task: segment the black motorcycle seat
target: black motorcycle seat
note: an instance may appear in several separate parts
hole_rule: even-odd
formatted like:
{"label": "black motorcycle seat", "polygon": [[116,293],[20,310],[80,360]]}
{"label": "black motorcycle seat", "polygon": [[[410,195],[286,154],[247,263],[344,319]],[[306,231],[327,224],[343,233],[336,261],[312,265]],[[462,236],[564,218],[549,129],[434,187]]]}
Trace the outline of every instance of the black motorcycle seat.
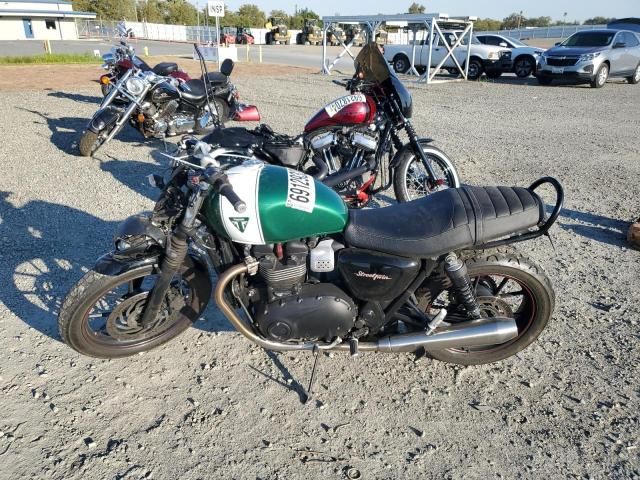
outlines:
{"label": "black motorcycle seat", "polygon": [[204,103],[206,100],[206,95],[205,86],[203,81],[198,79],[192,79],[180,85],[180,90],[184,99],[189,102],[198,105]]}
{"label": "black motorcycle seat", "polygon": [[356,247],[409,257],[434,258],[451,251],[482,245],[492,240],[522,232],[541,223],[544,219],[543,203],[539,196],[526,188],[516,187],[465,187],[442,190],[424,198],[379,209],[350,210],[349,222],[344,234],[348,246]]}
{"label": "black motorcycle seat", "polygon": [[[219,72],[211,72],[207,74],[207,78],[209,79],[210,84],[215,85],[213,86],[218,86],[226,84],[228,81],[228,77],[223,74]],[[201,80],[203,80],[205,76],[201,76]]]}
{"label": "black motorcycle seat", "polygon": [[153,67],[153,72],[158,75],[162,76],[166,76],[173,72],[177,71],[178,67],[177,63],[171,62],[161,62]]}

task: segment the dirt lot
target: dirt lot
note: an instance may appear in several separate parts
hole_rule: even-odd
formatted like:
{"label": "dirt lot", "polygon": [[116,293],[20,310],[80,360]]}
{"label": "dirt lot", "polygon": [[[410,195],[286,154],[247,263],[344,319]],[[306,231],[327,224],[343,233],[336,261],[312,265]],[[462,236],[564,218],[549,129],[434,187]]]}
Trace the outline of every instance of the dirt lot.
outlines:
{"label": "dirt lot", "polygon": [[[17,91],[51,89],[59,90],[66,89],[90,88],[98,82],[98,78],[104,72],[98,64],[92,65],[22,65],[0,66],[0,91]],[[237,63],[233,73],[234,78],[241,78],[249,76],[277,76],[289,74],[313,73],[316,69],[268,64],[251,64]],[[182,57],[170,56],[145,57],[145,61],[152,66],[162,62],[175,62],[194,78],[199,78],[201,70],[197,61]]]}
{"label": "dirt lot", "polygon": [[[125,131],[94,159],[77,157],[74,143],[99,101],[97,86],[81,83],[92,80],[94,73],[81,77],[75,67],[65,71],[64,79],[80,81],[80,87],[45,82],[52,90],[31,90],[37,83],[24,83],[20,91],[2,91],[0,115],[3,148],[0,152],[0,279],[0,456],[3,478],[105,479],[344,478],[347,471],[368,478],[640,478],[639,390],[640,253],[627,247],[624,237],[628,222],[640,214],[638,191],[640,115],[637,106],[640,87],[617,82],[598,90],[579,87],[538,87],[533,80],[468,83],[413,87],[416,128],[455,158],[463,181],[474,184],[528,184],[540,176],[552,173],[564,183],[567,193],[566,208],[552,234],[556,250],[543,238],[519,247],[546,268],[556,288],[557,304],[553,321],[538,342],[514,358],[489,366],[460,368],[412,355],[363,355],[357,360],[341,354],[321,360],[317,401],[305,406],[300,399],[310,371],[310,356],[303,354],[273,354],[254,347],[234,332],[213,306],[187,333],[162,348],[126,360],[104,361],[81,357],[60,342],[56,329],[56,316],[62,297],[99,255],[108,249],[118,221],[152,206],[155,193],[143,177],[164,167],[162,158],[152,153],[162,145],[144,141],[133,131]],[[250,71],[235,77],[243,98],[260,106],[265,121],[281,132],[297,133],[316,109],[343,92],[326,78],[311,74],[260,76]]]}

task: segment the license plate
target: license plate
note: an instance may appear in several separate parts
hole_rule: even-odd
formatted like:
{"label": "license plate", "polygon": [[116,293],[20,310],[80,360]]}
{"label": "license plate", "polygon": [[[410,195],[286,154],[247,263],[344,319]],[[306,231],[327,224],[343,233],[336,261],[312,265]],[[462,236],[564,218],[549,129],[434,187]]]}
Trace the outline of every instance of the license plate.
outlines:
{"label": "license plate", "polygon": [[563,74],[564,72],[564,68],[554,67],[552,67],[552,73],[555,74]]}

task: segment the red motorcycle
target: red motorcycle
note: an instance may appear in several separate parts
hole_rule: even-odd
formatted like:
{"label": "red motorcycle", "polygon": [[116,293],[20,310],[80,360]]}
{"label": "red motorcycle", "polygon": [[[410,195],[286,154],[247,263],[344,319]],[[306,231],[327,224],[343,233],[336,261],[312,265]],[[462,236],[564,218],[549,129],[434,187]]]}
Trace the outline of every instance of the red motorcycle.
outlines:
{"label": "red motorcycle", "polygon": [[[373,195],[393,185],[396,199],[403,202],[420,198],[442,189],[460,187],[460,179],[453,163],[444,152],[434,146],[430,138],[419,138],[410,120],[413,109],[412,99],[409,92],[391,70],[376,44],[369,44],[362,49],[356,60],[356,75],[346,83],[333,82],[345,87],[350,93],[328,104],[309,120],[302,135],[291,137],[274,133],[268,126],[262,125],[253,131],[242,128],[231,128],[214,131],[203,140],[214,147],[218,146],[245,156],[253,154],[267,162],[303,171],[335,189],[352,208],[366,207]],[[399,135],[403,129],[409,140],[405,142]]]}

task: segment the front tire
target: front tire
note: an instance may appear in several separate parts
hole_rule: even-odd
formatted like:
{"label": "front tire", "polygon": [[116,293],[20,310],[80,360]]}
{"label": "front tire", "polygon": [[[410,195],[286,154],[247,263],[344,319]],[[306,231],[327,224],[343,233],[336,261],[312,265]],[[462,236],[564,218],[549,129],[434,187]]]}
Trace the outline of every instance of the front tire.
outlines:
{"label": "front tire", "polygon": [[[475,252],[465,259],[471,283],[475,286],[483,316],[507,316],[515,319],[518,329],[518,336],[506,343],[485,347],[478,347],[466,349],[453,349],[428,352],[431,357],[445,362],[463,365],[475,365],[496,362],[515,355],[536,340],[549,323],[555,307],[555,295],[551,282],[541,267],[512,248],[498,250]],[[431,292],[427,294],[426,309],[433,308],[435,302],[444,296],[449,296],[447,291],[450,287],[448,280],[440,292]],[[518,305],[508,305],[504,298],[515,299],[513,289],[522,289],[522,302]],[[448,305],[449,314],[456,311]],[[502,279],[508,279],[507,283],[502,286]],[[510,313],[506,315],[500,309],[504,309]],[[424,308],[424,296],[420,304]]]}
{"label": "front tire", "polygon": [[103,144],[104,140],[103,136],[90,130],[86,130],[82,135],[79,142],[78,146],[81,157],[82,156],[88,157],[93,155]]}
{"label": "front tire", "polygon": [[526,78],[530,76],[535,70],[535,61],[533,58],[525,56],[520,56],[515,60],[514,65],[514,72],[518,78]]}
{"label": "front tire", "polygon": [[606,63],[601,65],[597,71],[596,75],[590,83],[592,88],[601,88],[605,85],[607,80],[609,76],[609,67]]}
{"label": "front tire", "polygon": [[483,72],[483,66],[480,60],[476,59],[471,59],[469,62],[467,77],[467,79],[473,81],[478,80],[481,76]]}
{"label": "front tire", "polygon": [[[206,306],[211,290],[211,286],[208,275],[194,267],[183,266],[176,284],[170,288],[165,300],[160,317],[152,328],[143,329],[135,322],[141,318],[149,291],[145,286],[145,280],[155,273],[152,266],[142,266],[115,276],[104,275],[91,270],[70,290],[63,303],[58,320],[59,331],[63,341],[79,353],[93,357],[104,358],[119,358],[149,350],[170,340],[185,330],[197,319]],[[95,310],[104,308],[108,311],[100,313]],[[118,297],[117,289],[125,293]],[[182,297],[183,287],[188,292]]]}
{"label": "front tire", "polygon": [[419,156],[410,148],[403,153],[394,172],[394,190],[396,198],[399,202],[407,202],[418,199],[445,188],[456,188],[460,186],[459,176],[452,160],[441,150],[429,144],[422,144],[421,146],[438,178],[434,180],[428,178],[428,174]]}

